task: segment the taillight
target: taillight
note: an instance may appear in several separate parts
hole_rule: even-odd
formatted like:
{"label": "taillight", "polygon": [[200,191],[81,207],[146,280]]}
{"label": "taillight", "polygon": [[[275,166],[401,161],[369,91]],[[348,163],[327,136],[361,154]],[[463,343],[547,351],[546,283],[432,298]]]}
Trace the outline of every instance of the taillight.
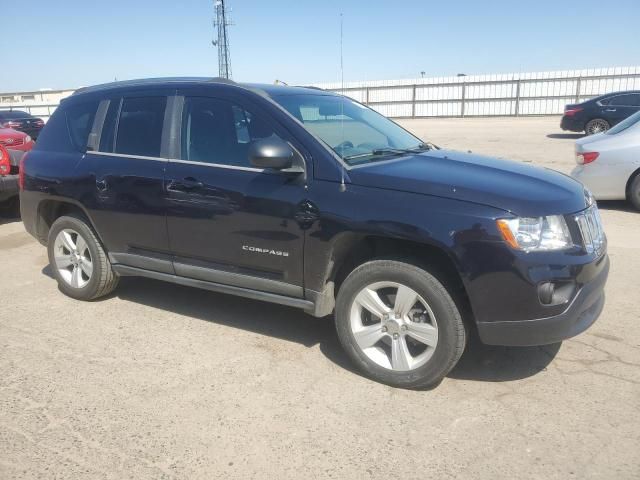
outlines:
{"label": "taillight", "polygon": [[576,155],[576,160],[578,164],[587,164],[591,163],[597,159],[599,155],[599,152],[585,152],[581,153],[577,152]]}
{"label": "taillight", "polygon": [[11,169],[11,165],[10,158],[9,154],[7,150],[4,146],[0,145],[0,176],[10,175]]}
{"label": "taillight", "polygon": [[25,153],[22,157],[19,163],[19,174],[18,183],[20,191],[24,190],[25,178],[25,162],[28,155],[28,153]]}
{"label": "taillight", "polygon": [[573,107],[575,108],[571,108],[565,109],[564,114],[566,116],[573,116],[577,113],[583,111],[583,108],[577,107]]}

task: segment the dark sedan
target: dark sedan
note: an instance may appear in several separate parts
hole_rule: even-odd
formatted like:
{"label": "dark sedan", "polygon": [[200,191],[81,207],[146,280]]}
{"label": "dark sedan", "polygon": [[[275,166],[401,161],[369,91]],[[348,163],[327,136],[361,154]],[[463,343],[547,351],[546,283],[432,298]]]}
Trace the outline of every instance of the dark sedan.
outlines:
{"label": "dark sedan", "polygon": [[577,132],[584,132],[588,135],[604,132],[613,126],[640,110],[640,91],[627,91],[606,94],[578,104],[570,104],[565,106],[565,110],[561,122],[561,129]]}
{"label": "dark sedan", "polygon": [[0,128],[8,128],[23,132],[30,136],[35,140],[44,126],[44,121],[40,118],[35,117],[26,112],[18,110],[5,110],[0,112]]}

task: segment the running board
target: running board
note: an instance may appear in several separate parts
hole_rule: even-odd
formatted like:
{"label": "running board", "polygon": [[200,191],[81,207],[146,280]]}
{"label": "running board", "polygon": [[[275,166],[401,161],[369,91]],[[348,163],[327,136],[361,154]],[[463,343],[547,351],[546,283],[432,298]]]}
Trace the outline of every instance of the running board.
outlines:
{"label": "running board", "polygon": [[112,266],[113,270],[120,276],[139,276],[202,289],[264,301],[302,309],[311,314],[314,310],[314,303],[308,300],[296,298],[234,286],[227,285],[184,277],[165,273],[157,272],[139,268],[117,264]]}

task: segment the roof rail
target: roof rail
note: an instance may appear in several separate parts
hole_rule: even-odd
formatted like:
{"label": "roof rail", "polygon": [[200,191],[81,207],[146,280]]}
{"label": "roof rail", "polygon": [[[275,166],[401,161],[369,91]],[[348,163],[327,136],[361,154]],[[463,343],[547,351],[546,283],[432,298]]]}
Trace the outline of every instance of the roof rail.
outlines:
{"label": "roof rail", "polygon": [[162,77],[158,78],[138,79],[112,82],[85,87],[81,87],[74,92],[74,94],[107,90],[122,87],[148,86],[170,83],[195,82],[193,83],[209,83],[236,84],[233,80],[222,78],[200,77]]}

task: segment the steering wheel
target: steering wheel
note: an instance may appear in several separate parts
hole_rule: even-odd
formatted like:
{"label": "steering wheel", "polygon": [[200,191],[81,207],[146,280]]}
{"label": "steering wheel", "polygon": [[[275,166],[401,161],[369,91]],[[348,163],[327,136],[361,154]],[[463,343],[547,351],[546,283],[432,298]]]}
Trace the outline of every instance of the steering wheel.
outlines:
{"label": "steering wheel", "polygon": [[347,148],[353,148],[354,146],[352,142],[350,141],[345,141],[333,147],[334,150],[339,151],[343,150]]}

